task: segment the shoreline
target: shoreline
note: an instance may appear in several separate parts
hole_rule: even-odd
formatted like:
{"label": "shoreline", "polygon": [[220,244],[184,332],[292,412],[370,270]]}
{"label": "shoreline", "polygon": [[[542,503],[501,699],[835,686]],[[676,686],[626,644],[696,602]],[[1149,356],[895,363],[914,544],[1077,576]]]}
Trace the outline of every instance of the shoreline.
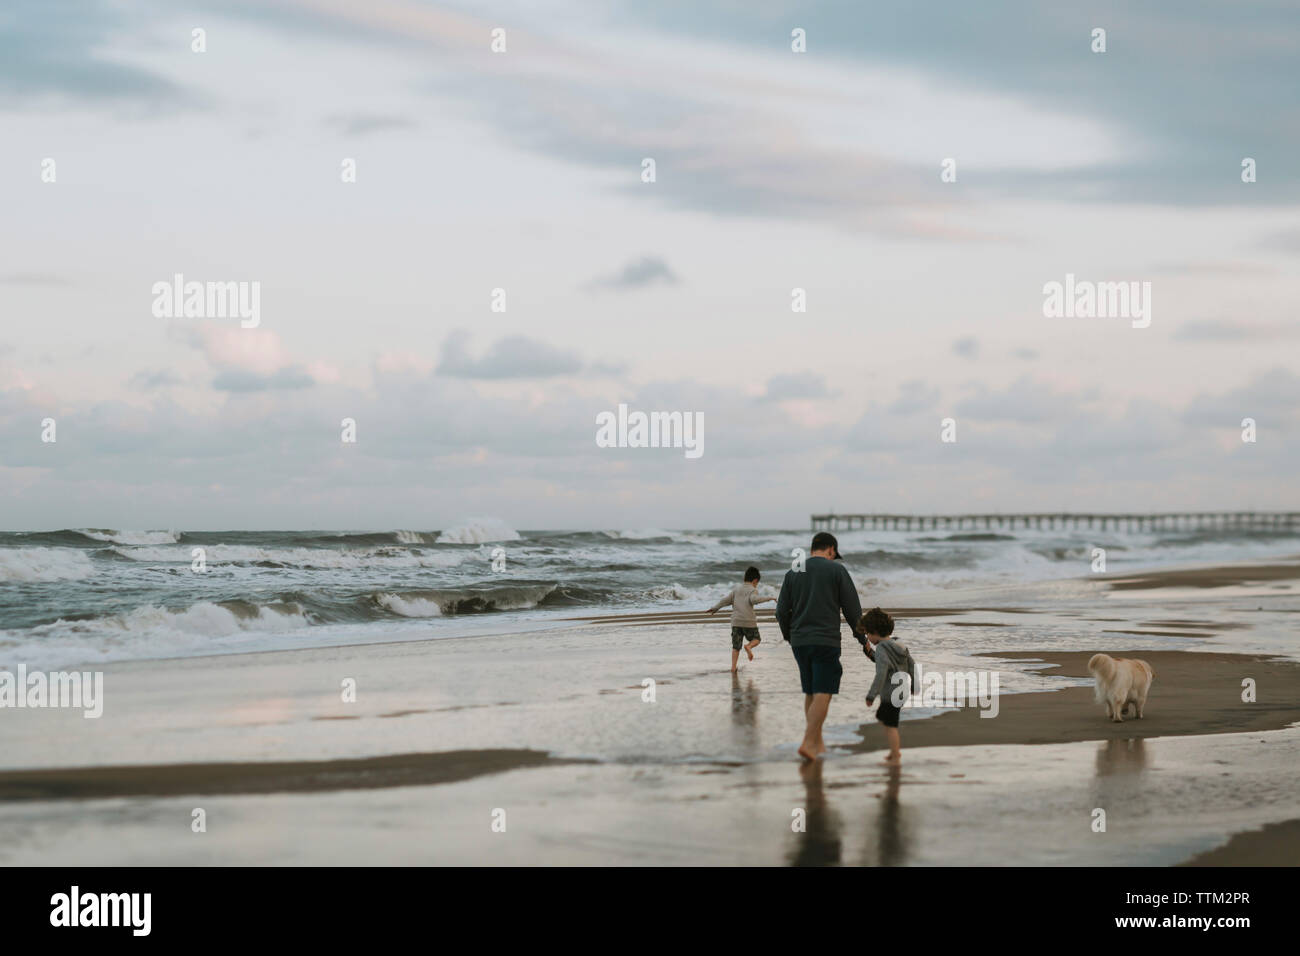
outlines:
{"label": "shoreline", "polygon": [[[997,718],[969,709],[903,715],[904,769],[892,779],[878,764],[883,735],[861,702],[873,671],[860,655],[846,652],[843,683],[826,731],[831,755],[807,767],[794,756],[803,714],[795,666],[766,613],[757,660],[728,675],[727,615],[699,611],[586,617],[485,641],[459,638],[372,642],[105,663],[106,706],[99,721],[66,709],[0,710],[0,824],[32,828],[32,843],[0,850],[0,864],[43,849],[52,860],[185,864],[198,852],[169,829],[201,800],[231,821],[201,851],[227,863],[249,862],[254,833],[278,845],[292,863],[417,861],[432,824],[438,861],[534,863],[545,858],[596,866],[643,854],[664,863],[894,862],[1107,865],[1106,860],[1166,865],[1213,854],[1214,865],[1281,859],[1292,843],[1248,836],[1263,826],[1300,819],[1290,768],[1300,761],[1300,661],[1294,659],[1292,603],[1243,618],[1239,600],[1190,603],[1180,590],[1153,588],[1157,601],[1068,600],[1051,604],[897,608],[904,639],[928,671],[1001,670]],[[1147,659],[1156,672],[1145,719],[1110,724],[1094,701],[1084,665],[1094,650]],[[889,829],[915,817],[914,851],[885,858],[845,821],[872,819],[882,797],[898,810],[870,825]],[[854,852],[791,842],[789,808],[815,802]],[[479,841],[480,817],[495,807],[506,808],[528,828],[525,842]],[[1113,812],[1124,849],[1086,839],[1086,810],[1099,805]],[[1225,590],[1258,578],[1260,564],[1205,569]],[[67,820],[101,819],[101,831],[70,841]],[[1258,703],[1240,701],[1244,676],[1258,683]],[[1163,803],[1176,770],[1176,814]],[[999,850],[980,849],[981,833],[996,834]],[[755,815],[770,830],[752,834],[744,819]],[[1300,577],[1300,565],[1275,564],[1289,577]],[[339,697],[348,680],[355,683],[354,700]],[[649,677],[657,699],[642,696]],[[748,813],[727,812],[739,799]]]}

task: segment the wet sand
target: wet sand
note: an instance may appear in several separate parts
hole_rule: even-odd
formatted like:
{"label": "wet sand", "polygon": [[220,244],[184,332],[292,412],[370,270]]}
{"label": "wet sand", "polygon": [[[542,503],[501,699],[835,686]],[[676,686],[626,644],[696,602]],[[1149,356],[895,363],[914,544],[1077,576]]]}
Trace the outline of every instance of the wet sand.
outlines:
{"label": "wet sand", "polygon": [[1115,590],[1148,590],[1162,588],[1215,588],[1294,580],[1300,576],[1300,563],[1280,562],[1276,563],[1231,565],[1224,566],[1162,570],[1129,575],[1104,577],[1108,586]]}
{"label": "wet sand", "polygon": [[1179,865],[1193,867],[1250,866],[1296,866],[1300,861],[1300,819],[1274,824],[1269,824],[1259,829],[1237,833],[1224,845],[1198,855]]}
{"label": "wet sand", "polygon": [[201,763],[49,769],[0,772],[0,801],[75,799],[100,799],[125,796],[158,797],[192,795],[261,794],[281,792],[308,793],[312,792],[444,784],[520,768],[571,763],[531,750],[483,750],[397,755],[373,758],[290,762]]}
{"label": "wet sand", "polygon": [[[1127,865],[1293,863],[1300,796],[1293,782],[1300,756],[1300,671],[1288,588],[1300,565],[1202,570],[1199,601],[1183,597],[1189,571],[1147,575],[1148,589],[1095,582],[1117,599],[1020,607],[979,600],[967,606],[896,608],[901,634],[927,668],[995,669],[1006,677],[996,719],[967,708],[930,717],[904,712],[902,772],[880,767],[881,732],[861,703],[872,671],[851,645],[845,653],[845,679],[827,725],[828,759],[803,767],[793,752],[802,729],[802,700],[792,659],[766,614],[756,661],[727,674],[726,616],[687,612],[587,618],[545,632],[124,663],[105,667],[105,716],[94,721],[68,710],[10,710],[0,715],[0,830],[22,837],[0,842],[0,863],[205,863],[926,864]],[[1149,660],[1156,674],[1145,719],[1108,723],[1087,683],[1086,660],[1097,650]],[[1278,587],[1278,599],[1235,600],[1233,587],[1265,580]],[[1087,825],[1096,806],[1108,809],[1113,837],[1101,840]],[[190,812],[197,804],[215,814],[208,834],[190,834]],[[510,811],[512,838],[487,828],[496,808]],[[1241,680],[1254,678],[1259,701],[1241,702]],[[807,813],[807,831],[791,832],[794,809]],[[342,702],[339,686],[355,681],[356,702]]]}
{"label": "wet sand", "polygon": [[[999,744],[1040,744],[1092,740],[1119,740],[1276,730],[1300,721],[1300,663],[1261,656],[1197,652],[1133,650],[1112,652],[1112,656],[1146,659],[1155,673],[1143,720],[1129,717],[1119,724],[1106,719],[1103,706],[1095,704],[1093,687],[1069,687],[1049,693],[1005,694],[999,698],[997,717],[985,718],[974,707],[955,710],[922,720],[911,720],[906,708],[900,726],[904,747]],[[996,660],[1042,661],[1051,666],[1042,673],[1091,680],[1085,666],[1092,652],[1023,651],[978,656],[992,658],[987,666],[996,670]],[[864,743],[856,750],[873,751],[882,746],[880,729],[863,724]],[[1256,702],[1242,702],[1242,679],[1251,677],[1256,683]]]}

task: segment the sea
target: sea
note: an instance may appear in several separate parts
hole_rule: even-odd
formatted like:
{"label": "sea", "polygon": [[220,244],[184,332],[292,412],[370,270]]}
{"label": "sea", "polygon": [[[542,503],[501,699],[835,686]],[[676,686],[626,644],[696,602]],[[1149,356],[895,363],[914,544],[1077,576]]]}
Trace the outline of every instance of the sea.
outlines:
{"label": "sea", "polygon": [[[496,518],[474,518],[439,530],[265,531],[128,530],[92,528],[0,533],[0,665],[56,668],[82,664],[376,642],[475,637],[572,626],[572,619],[639,612],[679,612],[705,609],[739,582],[747,565],[759,567],[763,593],[776,594],[783,574],[812,535],[805,529],[719,529],[517,530]],[[994,532],[856,531],[839,533],[840,549],[865,606],[951,606],[1084,599],[1097,582],[1099,549],[1108,575],[1152,569],[1250,561],[1300,554],[1300,535],[1295,530],[1149,531],[1019,529]]]}

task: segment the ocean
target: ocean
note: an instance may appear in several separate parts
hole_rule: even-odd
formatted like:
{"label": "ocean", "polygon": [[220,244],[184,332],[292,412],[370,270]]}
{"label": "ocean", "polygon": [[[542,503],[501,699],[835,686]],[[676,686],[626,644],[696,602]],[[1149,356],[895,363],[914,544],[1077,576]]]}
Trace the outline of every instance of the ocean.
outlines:
{"label": "ocean", "polygon": [[[704,610],[736,583],[749,563],[761,568],[763,592],[774,595],[794,549],[808,547],[807,530],[692,530],[518,531],[492,519],[473,519],[444,530],[199,532],[72,529],[48,532],[0,533],[0,665],[52,668],[101,662],[510,633],[547,629],[577,617],[648,611]],[[1106,550],[1106,573],[1272,558],[1300,553],[1300,536],[1294,531],[1139,532],[1030,529],[1000,532],[856,531],[839,533],[840,546],[865,605],[953,606],[1085,598],[1094,581],[1094,548]],[[199,552],[205,569],[194,570]]]}

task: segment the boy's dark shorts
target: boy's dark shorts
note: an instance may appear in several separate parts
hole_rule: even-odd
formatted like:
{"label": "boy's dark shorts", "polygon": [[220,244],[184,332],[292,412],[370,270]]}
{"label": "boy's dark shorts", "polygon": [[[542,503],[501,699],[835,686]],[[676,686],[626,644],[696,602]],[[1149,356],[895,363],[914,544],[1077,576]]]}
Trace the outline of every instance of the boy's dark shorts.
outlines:
{"label": "boy's dark shorts", "polygon": [[886,693],[881,699],[876,714],[876,720],[886,727],[897,728],[899,724],[900,714],[900,708],[892,703],[890,694]]}
{"label": "boy's dark shorts", "polygon": [[731,629],[731,635],[732,649],[739,652],[744,642],[755,642],[760,640],[759,631],[757,627],[745,627],[733,626]]}
{"label": "boy's dark shorts", "polygon": [[833,695],[838,693],[842,674],[842,666],[840,662],[840,648],[820,645],[791,646],[799,669],[803,693],[808,694],[824,693]]}

